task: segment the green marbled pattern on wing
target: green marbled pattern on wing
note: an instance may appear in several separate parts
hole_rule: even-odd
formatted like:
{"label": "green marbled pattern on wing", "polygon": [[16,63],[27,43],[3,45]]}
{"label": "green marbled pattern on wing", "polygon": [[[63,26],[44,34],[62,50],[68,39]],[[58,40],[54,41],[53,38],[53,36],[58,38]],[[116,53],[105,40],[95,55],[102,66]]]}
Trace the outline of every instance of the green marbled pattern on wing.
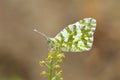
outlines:
{"label": "green marbled pattern on wing", "polygon": [[86,18],[84,19],[79,21],[73,24],[69,25],[65,28],[53,38],[52,42],[54,43],[52,43],[53,47],[52,48],[56,50],[58,50],[70,52],[78,52],[87,51],[91,49],[93,42],[93,35],[96,28],[96,20],[92,18]]}

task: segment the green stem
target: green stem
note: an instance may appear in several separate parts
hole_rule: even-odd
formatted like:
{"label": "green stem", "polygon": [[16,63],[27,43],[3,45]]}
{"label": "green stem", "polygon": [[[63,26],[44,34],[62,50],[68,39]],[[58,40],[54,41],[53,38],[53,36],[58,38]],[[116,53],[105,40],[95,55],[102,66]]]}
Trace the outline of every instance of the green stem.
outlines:
{"label": "green stem", "polygon": [[49,75],[50,79],[51,80],[52,80],[53,76],[53,60],[51,60],[50,65],[50,77]]}

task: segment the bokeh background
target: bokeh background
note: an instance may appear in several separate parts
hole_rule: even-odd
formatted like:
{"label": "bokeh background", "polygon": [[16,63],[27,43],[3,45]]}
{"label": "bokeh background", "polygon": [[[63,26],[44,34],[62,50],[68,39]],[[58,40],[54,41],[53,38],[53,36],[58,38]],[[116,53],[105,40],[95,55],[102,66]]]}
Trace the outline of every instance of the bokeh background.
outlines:
{"label": "bokeh background", "polygon": [[87,17],[91,17],[96,19],[97,21],[97,29],[95,33],[95,37],[94,44],[92,50],[88,52],[78,53],[65,53],[66,58],[64,60],[62,66],[63,72],[63,76],[64,80],[120,80],[120,4],[120,0],[0,0],[0,80],[47,80],[40,76],[40,71],[42,71],[41,67],[39,65],[39,61],[42,60],[46,57],[47,57],[48,51],[48,44],[46,44],[45,40],[42,36],[37,34],[38,33],[33,32],[33,29],[36,28],[40,31],[51,37],[53,37],[64,28],[69,24],[73,23],[79,20]]}

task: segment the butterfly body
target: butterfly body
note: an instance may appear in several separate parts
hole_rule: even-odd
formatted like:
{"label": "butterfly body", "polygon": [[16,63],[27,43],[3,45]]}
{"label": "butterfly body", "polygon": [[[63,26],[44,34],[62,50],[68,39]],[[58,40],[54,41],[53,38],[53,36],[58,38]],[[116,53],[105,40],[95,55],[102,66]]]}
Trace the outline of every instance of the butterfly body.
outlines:
{"label": "butterfly body", "polygon": [[96,20],[92,18],[84,18],[84,19],[77,22],[73,24],[69,25],[66,27],[53,38],[48,38],[47,36],[47,41],[49,44],[51,49],[56,50],[58,50],[68,52],[81,52],[90,50],[92,46],[93,42],[93,38],[94,32],[96,28]]}

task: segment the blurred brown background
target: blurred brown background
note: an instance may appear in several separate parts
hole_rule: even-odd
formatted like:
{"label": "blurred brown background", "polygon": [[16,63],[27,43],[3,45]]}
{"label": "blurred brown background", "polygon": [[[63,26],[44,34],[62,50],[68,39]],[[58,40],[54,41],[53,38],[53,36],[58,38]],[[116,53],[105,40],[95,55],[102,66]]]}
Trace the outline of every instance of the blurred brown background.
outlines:
{"label": "blurred brown background", "polygon": [[66,26],[77,21],[86,17],[91,17],[96,19],[97,21],[97,29],[95,33],[95,39],[93,47],[91,51],[82,53],[65,53],[66,57],[63,62],[63,67],[62,65],[63,72],[63,76],[64,80],[120,80],[120,45],[120,36],[119,38],[120,32],[120,1],[118,0],[0,0],[0,80],[47,80],[40,76],[41,67],[39,65],[39,61],[44,59],[47,56],[48,52],[48,45],[45,41],[43,37],[33,32],[34,27],[35,28],[49,36],[53,37]]}

